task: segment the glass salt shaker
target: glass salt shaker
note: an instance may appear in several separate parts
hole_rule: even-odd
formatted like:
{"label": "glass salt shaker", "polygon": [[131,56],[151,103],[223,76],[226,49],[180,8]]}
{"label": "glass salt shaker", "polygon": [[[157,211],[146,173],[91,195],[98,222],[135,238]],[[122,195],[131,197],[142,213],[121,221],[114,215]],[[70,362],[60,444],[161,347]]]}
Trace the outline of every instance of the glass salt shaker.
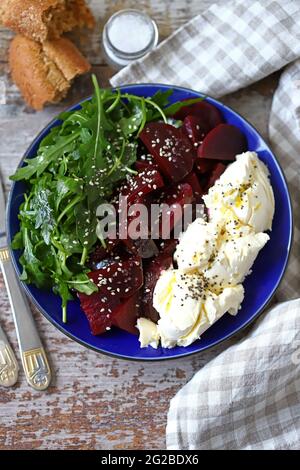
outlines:
{"label": "glass salt shaker", "polygon": [[146,14],[138,10],[132,9],[124,9],[112,15],[104,27],[102,37],[103,43],[103,47],[107,60],[114,68],[119,69],[142,57],[158,45],[159,32],[156,23]]}

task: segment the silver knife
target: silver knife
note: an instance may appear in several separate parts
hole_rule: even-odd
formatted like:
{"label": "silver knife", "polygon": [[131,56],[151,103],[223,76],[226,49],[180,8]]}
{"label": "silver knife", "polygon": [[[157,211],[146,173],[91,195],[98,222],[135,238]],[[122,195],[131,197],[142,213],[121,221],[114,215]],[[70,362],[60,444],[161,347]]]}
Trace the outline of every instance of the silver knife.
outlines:
{"label": "silver knife", "polygon": [[13,315],[19,346],[23,366],[27,382],[35,389],[40,391],[45,389],[49,386],[51,379],[51,373],[47,357],[39,336],[29,305],[17,279],[12,263],[7,245],[5,218],[5,201],[1,181],[0,182],[0,265],[4,278]]}

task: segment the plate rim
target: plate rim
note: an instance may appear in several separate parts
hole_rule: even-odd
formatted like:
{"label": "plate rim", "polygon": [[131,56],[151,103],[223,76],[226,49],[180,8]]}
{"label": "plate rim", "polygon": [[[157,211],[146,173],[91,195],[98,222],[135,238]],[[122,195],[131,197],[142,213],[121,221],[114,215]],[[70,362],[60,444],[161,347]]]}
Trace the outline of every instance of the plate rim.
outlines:
{"label": "plate rim", "polygon": [[[201,349],[189,352],[184,352],[171,356],[149,357],[135,357],[122,354],[109,352],[84,341],[69,332],[62,326],[55,321],[39,303],[30,291],[28,285],[18,279],[21,286],[30,300],[41,314],[58,330],[70,339],[83,346],[100,354],[115,358],[138,362],[154,362],[169,361],[187,357],[204,352],[226,341],[249,326],[253,322],[263,313],[271,302],[276,292],[282,281],[290,259],[291,249],[293,244],[294,228],[294,219],[292,201],[290,195],[289,185],[284,172],[280,163],[270,147],[255,126],[234,109],[209,95],[186,87],[161,83],[139,83],[137,84],[125,84],[119,87],[104,87],[111,90],[152,87],[172,89],[194,94],[209,99],[210,102],[215,103],[233,114],[252,128],[263,142],[272,156],[282,178],[287,199],[290,224],[289,239],[287,249],[287,254],[284,265],[277,283],[273,288],[271,293],[264,303],[252,317],[242,326],[236,328],[225,336],[205,347]],[[91,100],[92,95],[90,95],[70,105],[62,111],[44,126],[32,141],[23,154],[16,169],[23,165],[24,160],[36,143],[43,135],[55,122],[59,120],[59,114],[70,111],[84,102]],[[15,253],[11,246],[12,240],[10,226],[10,219],[12,200],[14,189],[17,182],[13,181],[8,196],[6,212],[6,220],[8,247],[10,252],[12,263],[16,274],[19,279],[20,273],[18,266]]]}

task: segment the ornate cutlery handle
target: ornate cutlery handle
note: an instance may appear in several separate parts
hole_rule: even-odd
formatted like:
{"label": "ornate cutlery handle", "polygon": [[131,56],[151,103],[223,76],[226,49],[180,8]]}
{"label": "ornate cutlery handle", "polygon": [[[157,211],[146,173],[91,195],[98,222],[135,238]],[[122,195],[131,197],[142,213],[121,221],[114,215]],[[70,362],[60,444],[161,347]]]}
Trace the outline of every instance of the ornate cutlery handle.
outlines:
{"label": "ornate cutlery handle", "polygon": [[2,329],[0,325],[0,386],[8,387],[12,386],[16,383],[18,376],[18,372],[19,368],[14,354]]}
{"label": "ornate cutlery handle", "polygon": [[0,266],[2,270],[12,310],[20,351],[23,366],[26,378],[29,384],[35,389],[40,391],[45,389],[49,386],[51,379],[51,373],[47,358],[34,322],[30,308],[17,279],[13,268],[8,248],[0,249]]}

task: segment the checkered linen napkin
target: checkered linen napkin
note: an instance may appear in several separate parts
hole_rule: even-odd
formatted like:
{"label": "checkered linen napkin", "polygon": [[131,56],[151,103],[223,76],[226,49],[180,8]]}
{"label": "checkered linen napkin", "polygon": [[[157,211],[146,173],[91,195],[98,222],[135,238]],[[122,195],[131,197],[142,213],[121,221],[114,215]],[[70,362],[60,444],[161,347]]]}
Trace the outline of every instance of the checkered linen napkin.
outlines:
{"label": "checkered linen napkin", "polygon": [[227,349],[205,366],[194,377],[171,401],[168,417],[167,434],[167,449],[198,450],[202,449],[235,450],[271,450],[296,449],[300,448],[300,312],[300,299],[277,305],[258,322],[245,339]]}
{"label": "checkered linen napkin", "polygon": [[[267,0],[263,2],[242,0],[213,6],[176,32],[155,50],[139,61],[125,68],[110,80],[113,86],[129,83],[155,82],[186,86],[216,97],[224,95],[246,86],[286,66],[274,95],[269,124],[269,137],[271,145],[285,173],[289,186],[293,204],[294,220],[294,241],[288,268],[277,295],[278,300],[289,300],[300,296],[300,195],[300,59],[300,0],[275,1]],[[277,305],[262,317],[244,340],[232,346],[205,366],[176,396],[171,402],[167,428],[167,448],[172,449],[300,449],[300,387],[299,370],[300,356],[297,352],[300,342],[300,299]]]}

